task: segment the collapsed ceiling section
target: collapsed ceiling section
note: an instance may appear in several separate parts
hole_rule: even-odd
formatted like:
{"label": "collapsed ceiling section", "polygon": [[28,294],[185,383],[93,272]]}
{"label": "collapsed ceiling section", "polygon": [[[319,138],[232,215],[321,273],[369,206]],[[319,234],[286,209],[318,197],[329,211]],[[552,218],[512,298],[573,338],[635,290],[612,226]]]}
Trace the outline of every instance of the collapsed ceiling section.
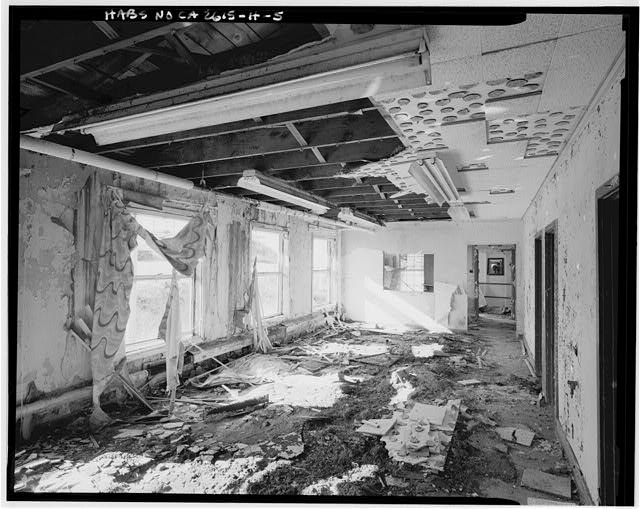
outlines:
{"label": "collapsed ceiling section", "polygon": [[[618,16],[564,15],[529,15],[524,23],[511,27],[367,25],[365,32],[350,25],[300,25],[193,23],[142,27],[137,34],[121,32],[115,23],[88,24],[107,42],[87,46],[83,54],[54,61],[22,55],[21,97],[24,133],[190,180],[202,187],[317,213],[375,227],[390,221],[499,219],[520,218],[557,156],[566,145],[600,82],[624,46]],[[72,81],[76,72],[76,83],[101,95],[85,96],[58,80]],[[59,98],[74,99],[73,107],[59,107]],[[163,74],[180,76],[181,82],[159,79]],[[24,37],[37,28],[25,26]],[[49,35],[62,27],[47,27]]]}

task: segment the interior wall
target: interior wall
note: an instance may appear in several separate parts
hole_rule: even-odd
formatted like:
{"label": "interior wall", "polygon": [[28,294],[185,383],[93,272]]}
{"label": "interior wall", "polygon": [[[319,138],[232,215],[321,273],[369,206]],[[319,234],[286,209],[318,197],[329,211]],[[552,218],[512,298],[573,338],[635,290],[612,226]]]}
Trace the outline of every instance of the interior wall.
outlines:
{"label": "interior wall", "polygon": [[233,309],[243,305],[243,288],[249,287],[251,266],[249,255],[250,226],[252,221],[284,227],[289,231],[288,267],[293,277],[285,278],[290,302],[285,318],[301,317],[311,313],[311,231],[306,221],[288,214],[262,210],[247,201],[198,190],[182,190],[142,179],[123,176],[61,159],[22,150],[20,154],[18,276],[19,284],[17,334],[17,401],[26,403],[46,394],[58,393],[91,381],[90,356],[65,330],[65,324],[73,312],[73,269],[78,258],[75,247],[74,230],[74,210],[77,205],[77,194],[92,173],[97,172],[103,182],[129,189],[186,203],[207,204],[217,224],[215,244],[202,264],[202,335],[207,341],[222,338],[232,331]]}
{"label": "interior wall", "polygon": [[[421,326],[434,330],[442,330],[449,327],[449,316],[454,291],[459,287],[466,293],[467,289],[468,265],[467,257],[469,244],[520,244],[522,236],[522,223],[518,220],[504,221],[474,221],[463,225],[452,222],[417,222],[390,223],[378,232],[345,231],[342,235],[341,259],[342,263],[342,301],[346,315],[351,319],[380,324]],[[412,293],[384,290],[382,278],[383,265],[382,256],[383,250],[398,253],[434,253],[434,293]],[[467,300],[464,294],[461,299],[466,318]],[[517,321],[520,330],[521,320]]]}
{"label": "interior wall", "polygon": [[598,300],[597,295],[596,190],[619,171],[620,128],[620,88],[617,81],[602,97],[585,119],[584,128],[577,133],[573,143],[566,147],[524,216],[523,254],[525,286],[525,308],[524,331],[530,352],[535,352],[534,240],[536,235],[555,221],[557,246],[556,311],[558,414],[559,422],[578,461],[593,499],[597,501],[598,483],[598,392],[597,377],[593,375],[598,372]]}

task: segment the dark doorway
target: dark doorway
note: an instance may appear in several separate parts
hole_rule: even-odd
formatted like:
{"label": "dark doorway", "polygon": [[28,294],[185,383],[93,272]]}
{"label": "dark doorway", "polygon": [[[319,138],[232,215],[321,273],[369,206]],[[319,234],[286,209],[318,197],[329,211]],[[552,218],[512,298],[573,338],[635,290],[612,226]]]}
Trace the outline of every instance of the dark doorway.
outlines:
{"label": "dark doorway", "polygon": [[544,236],[545,238],[544,249],[545,253],[544,260],[544,289],[545,287],[544,324],[545,331],[544,338],[545,352],[544,387],[544,392],[547,403],[555,405],[556,399],[555,382],[556,378],[555,331],[555,231],[547,231]]}
{"label": "dark doorway", "polygon": [[[619,189],[617,188],[598,199],[598,281],[599,303],[599,404],[600,505],[633,505],[633,498],[628,500],[629,488],[621,485],[620,469],[625,468],[625,475],[622,479],[633,479],[633,473],[630,478],[628,468],[633,469],[634,435],[633,424],[634,408],[627,408],[626,404],[619,405],[619,390],[632,391],[635,383],[634,357],[627,355],[627,341],[633,341],[632,337],[619,337],[618,332],[618,298],[619,282],[618,278],[619,252]],[[626,393],[625,400],[630,396]]]}
{"label": "dark doorway", "polygon": [[542,272],[542,239],[539,237],[535,239],[534,265],[535,277],[535,369],[537,374],[540,375],[542,371],[542,309],[543,295]]}

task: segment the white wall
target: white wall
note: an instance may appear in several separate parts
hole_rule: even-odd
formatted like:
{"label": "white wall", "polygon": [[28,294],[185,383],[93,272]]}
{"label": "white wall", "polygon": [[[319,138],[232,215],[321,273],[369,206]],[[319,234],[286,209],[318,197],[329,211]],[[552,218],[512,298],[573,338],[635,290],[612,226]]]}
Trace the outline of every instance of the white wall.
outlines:
{"label": "white wall", "polygon": [[[468,267],[466,246],[474,244],[516,244],[519,248],[522,236],[522,223],[518,220],[508,221],[472,221],[466,224],[457,225],[451,221],[430,223],[424,222],[390,223],[378,232],[374,233],[347,231],[342,234],[342,300],[347,316],[351,319],[382,324],[416,325],[436,330],[447,326],[452,294],[459,284],[466,292]],[[384,290],[382,284],[382,251],[402,253],[434,253],[435,293],[410,293]]]}
{"label": "white wall", "polygon": [[[524,325],[525,337],[531,352],[535,352],[534,239],[539,232],[556,220],[557,265],[556,300],[558,419],[581,468],[593,499],[597,502],[598,482],[598,383],[598,308],[597,291],[596,190],[619,171],[620,123],[620,84],[615,83],[588,115],[583,129],[579,131],[574,142],[565,149],[524,216],[524,273],[526,294]],[[569,389],[568,379],[579,382],[572,394]]]}

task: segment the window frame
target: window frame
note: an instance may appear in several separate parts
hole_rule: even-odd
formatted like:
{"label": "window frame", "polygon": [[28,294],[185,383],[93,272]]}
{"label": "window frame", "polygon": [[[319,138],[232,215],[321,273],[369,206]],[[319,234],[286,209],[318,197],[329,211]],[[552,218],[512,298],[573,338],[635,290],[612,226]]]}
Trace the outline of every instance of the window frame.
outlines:
{"label": "window frame", "polygon": [[258,270],[256,276],[265,275],[278,275],[278,305],[276,314],[270,315],[264,315],[263,319],[267,321],[277,319],[285,316],[287,310],[285,304],[287,294],[285,284],[288,280],[286,272],[288,265],[285,260],[287,253],[287,249],[288,231],[284,228],[272,225],[257,223],[252,223],[250,231],[250,262],[251,272],[253,269],[253,262],[256,256],[254,246],[254,231],[259,231],[278,235],[278,271],[268,271],[262,272]]}
{"label": "window frame", "polygon": [[[423,251],[419,251],[415,253],[395,253],[383,251],[383,279],[382,283],[383,287],[383,291],[390,291],[413,294],[435,294],[435,257],[433,253],[428,253]],[[421,282],[420,284],[421,290],[417,290],[412,287],[411,289],[397,289],[385,287],[385,256],[391,256],[397,261],[398,267],[393,267],[394,270],[399,272],[400,281],[402,281],[402,274],[410,273],[414,274],[419,273]],[[417,269],[413,268],[404,268],[400,267],[400,259],[403,255],[407,257],[407,266],[408,264],[408,256],[419,257],[421,261],[421,268]],[[428,255],[432,257],[432,265],[431,269],[433,273],[431,279],[433,282],[430,286],[425,283],[426,270],[425,257]]]}
{"label": "window frame", "polygon": [[[191,276],[184,276],[178,273],[177,276],[178,281],[183,280],[191,280],[191,327],[190,331],[184,331],[184,337],[197,337],[200,331],[200,326],[199,319],[201,315],[199,308],[202,303],[199,281],[201,277],[200,273],[202,261],[200,261]],[[173,209],[170,211],[150,209],[129,203],[125,209],[135,217],[139,215],[156,216],[161,218],[182,219],[189,221],[194,215],[188,211]],[[134,354],[147,354],[153,351],[163,349],[165,344],[163,340],[158,338],[140,339],[128,342],[123,338],[127,355]],[[136,281],[171,281],[173,274],[137,275],[133,272],[132,289]],[[131,309],[132,305],[131,298],[129,302]]]}
{"label": "window frame", "polygon": [[[335,278],[336,270],[337,241],[335,236],[327,232],[312,231],[311,248],[311,306],[312,312],[330,308],[336,305],[336,297],[337,295]],[[329,290],[328,302],[314,306],[314,298],[313,277],[316,272],[322,272],[327,274]],[[315,238],[327,240],[327,257],[328,263],[326,269],[314,269],[314,242]]]}

